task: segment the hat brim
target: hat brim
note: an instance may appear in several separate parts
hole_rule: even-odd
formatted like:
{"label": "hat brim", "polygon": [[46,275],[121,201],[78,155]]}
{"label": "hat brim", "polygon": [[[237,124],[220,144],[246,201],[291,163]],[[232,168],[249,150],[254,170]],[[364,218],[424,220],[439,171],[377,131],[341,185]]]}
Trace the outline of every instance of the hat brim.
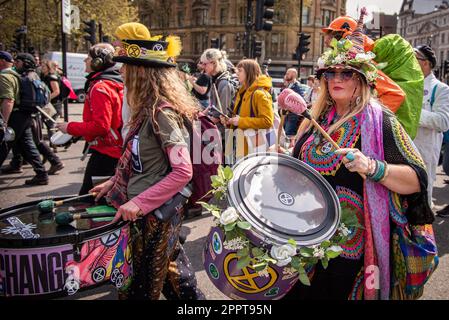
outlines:
{"label": "hat brim", "polygon": [[176,67],[177,65],[173,63],[156,60],[152,60],[144,59],[134,58],[123,56],[115,56],[117,57],[113,57],[113,61],[116,62],[138,66],[142,66],[152,68],[159,68]]}

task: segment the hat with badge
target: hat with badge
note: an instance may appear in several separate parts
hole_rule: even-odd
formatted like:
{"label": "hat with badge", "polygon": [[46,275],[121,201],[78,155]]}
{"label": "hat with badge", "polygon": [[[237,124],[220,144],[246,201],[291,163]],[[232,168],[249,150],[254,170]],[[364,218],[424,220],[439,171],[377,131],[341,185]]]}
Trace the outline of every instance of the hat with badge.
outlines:
{"label": "hat with badge", "polygon": [[144,24],[136,23],[127,23],[118,27],[115,32],[116,37],[121,41],[115,47],[115,53],[112,61],[121,63],[154,68],[176,67],[175,59],[181,53],[182,47],[180,38],[176,36],[151,36],[150,32]]}

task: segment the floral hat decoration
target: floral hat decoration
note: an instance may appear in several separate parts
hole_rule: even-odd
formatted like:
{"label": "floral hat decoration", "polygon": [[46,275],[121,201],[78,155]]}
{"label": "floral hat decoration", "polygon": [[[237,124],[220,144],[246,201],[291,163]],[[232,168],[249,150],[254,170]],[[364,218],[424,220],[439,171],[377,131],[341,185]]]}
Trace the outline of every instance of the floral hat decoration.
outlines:
{"label": "floral hat decoration", "polygon": [[376,64],[374,61],[375,55],[372,51],[366,52],[364,51],[362,30],[364,17],[367,13],[366,8],[362,8],[356,30],[350,35],[338,41],[337,39],[333,38],[330,44],[331,48],[325,51],[322,56],[317,60],[318,68],[316,72],[319,79],[325,71],[331,68],[338,68],[351,69],[356,71],[364,77],[369,85],[374,86],[377,80],[380,76],[378,72],[384,65],[382,64]]}
{"label": "floral hat decoration", "polygon": [[176,67],[175,59],[181,53],[182,47],[180,38],[176,36],[165,36],[159,35],[155,36],[151,36],[150,31],[143,25],[139,23],[127,23],[118,27],[115,32],[116,37],[120,40],[117,44],[113,60],[122,63],[156,68],[167,67]]}

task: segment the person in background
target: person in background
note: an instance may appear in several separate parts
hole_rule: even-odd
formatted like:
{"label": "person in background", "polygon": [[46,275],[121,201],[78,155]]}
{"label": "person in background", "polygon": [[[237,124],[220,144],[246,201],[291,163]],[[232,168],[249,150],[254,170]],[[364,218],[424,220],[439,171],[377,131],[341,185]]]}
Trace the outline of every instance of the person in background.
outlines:
{"label": "person in background", "polygon": [[425,77],[424,84],[424,95],[418,131],[416,136],[414,142],[421,154],[426,165],[428,177],[428,198],[430,206],[433,207],[432,197],[433,185],[436,178],[436,173],[442,145],[443,137],[443,132],[449,130],[449,86],[439,81],[435,76],[432,70],[438,65],[434,51],[428,45],[423,45],[415,48],[415,53]]}
{"label": "person in background", "polygon": [[[16,147],[16,153],[21,153],[27,162],[31,164],[36,174],[33,178],[25,181],[25,185],[46,185],[49,183],[48,174],[42,162],[39,152],[33,139],[33,135],[31,130],[33,113],[30,106],[24,103],[23,99],[20,99],[24,89],[20,87],[21,77],[27,77],[30,81],[40,80],[35,70],[36,62],[33,56],[28,53],[21,53],[16,56],[14,63],[14,71],[12,68],[12,59],[8,53],[1,52],[0,55],[0,61],[4,61],[0,67],[2,67],[0,78],[0,98],[3,120],[15,131],[15,139],[14,141],[3,144],[0,154],[0,166],[3,164],[11,149]],[[27,92],[27,96],[31,96],[31,92]],[[20,171],[20,168],[13,168]]]}
{"label": "person in background", "polygon": [[[272,100],[270,92],[272,85],[271,78],[263,75],[260,67],[256,60],[246,59],[239,62],[237,66],[237,74],[241,86],[238,92],[233,112],[236,115],[227,120],[223,116],[221,119],[223,124],[234,129],[240,129],[244,131],[250,129],[257,131],[260,129],[270,129],[273,125],[274,118]],[[238,133],[236,138],[235,155],[237,160],[241,157],[247,155],[249,150],[247,139],[239,138]],[[240,145],[243,140],[244,144]]]}
{"label": "person in background", "polygon": [[199,71],[199,75],[197,77],[193,76],[189,76],[188,79],[192,86],[193,87],[192,91],[194,95],[199,101],[202,107],[205,109],[209,107],[210,99],[211,81],[211,77],[204,72],[203,64],[199,60],[197,67]]}
{"label": "person in background", "polygon": [[[55,62],[50,60],[43,60],[41,67],[41,78],[43,82],[47,85],[51,92],[50,98],[51,102],[57,113],[51,117],[55,120],[63,116],[62,110],[63,108],[62,101],[60,97],[60,77],[57,70],[57,66]],[[48,138],[50,139],[53,133],[54,123],[47,119],[44,119],[44,122],[48,130]],[[54,151],[57,151],[56,147],[53,146]]]}
{"label": "person in background", "polygon": [[76,136],[84,136],[91,155],[86,167],[82,186],[79,192],[80,195],[86,194],[93,188],[92,176],[112,176],[122,152],[123,139],[120,131],[123,125],[122,116],[123,88],[123,81],[119,71],[120,69],[112,59],[115,51],[112,45],[105,43],[99,43],[90,48],[88,56],[85,60],[87,76],[87,80],[85,86],[86,98],[83,111],[83,122],[58,123],[57,126],[60,131]]}
{"label": "person in background", "polygon": [[[301,84],[298,80],[298,73],[295,68],[291,68],[286,71],[284,78],[284,87],[291,89],[305,98],[308,90],[308,87]],[[284,127],[285,132],[286,136],[290,139],[296,136],[296,134],[302,118],[298,115],[292,113],[288,113],[286,117]]]}

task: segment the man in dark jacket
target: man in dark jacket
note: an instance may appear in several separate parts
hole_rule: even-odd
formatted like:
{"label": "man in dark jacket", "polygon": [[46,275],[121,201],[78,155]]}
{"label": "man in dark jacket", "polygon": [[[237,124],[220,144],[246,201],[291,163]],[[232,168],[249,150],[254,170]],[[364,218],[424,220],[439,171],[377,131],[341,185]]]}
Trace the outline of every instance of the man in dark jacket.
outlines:
{"label": "man in dark jacket", "polygon": [[[297,70],[293,68],[288,69],[284,77],[284,83],[285,87],[291,89],[302,96],[304,99],[307,92],[307,86],[300,84],[298,80],[297,81],[298,74]],[[300,116],[292,113],[290,113],[286,116],[284,128],[286,135],[289,137],[295,136],[297,132],[298,128],[300,124]]]}
{"label": "man in dark jacket", "polygon": [[63,123],[56,125],[62,132],[66,132],[74,136],[83,136],[88,144],[89,152],[91,156],[85,170],[84,180],[79,195],[87,194],[89,190],[93,188],[92,176],[110,176],[114,175],[116,166],[121,155],[123,140],[121,134],[121,129],[123,124],[122,117],[123,85],[123,81],[118,67],[112,60],[114,53],[114,49],[112,45],[105,43],[101,43],[93,46],[89,51],[88,57],[85,59],[86,71],[88,74],[85,89],[87,93],[83,113],[83,122],[77,122]]}

